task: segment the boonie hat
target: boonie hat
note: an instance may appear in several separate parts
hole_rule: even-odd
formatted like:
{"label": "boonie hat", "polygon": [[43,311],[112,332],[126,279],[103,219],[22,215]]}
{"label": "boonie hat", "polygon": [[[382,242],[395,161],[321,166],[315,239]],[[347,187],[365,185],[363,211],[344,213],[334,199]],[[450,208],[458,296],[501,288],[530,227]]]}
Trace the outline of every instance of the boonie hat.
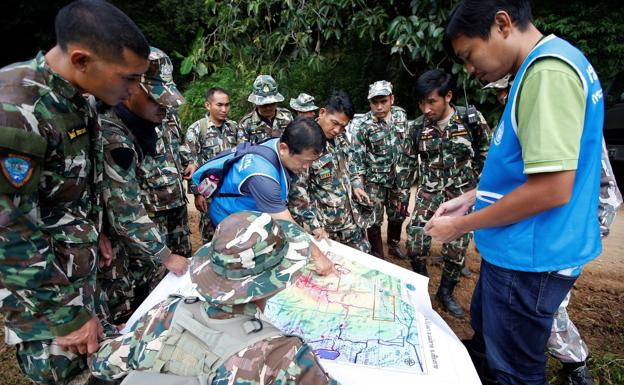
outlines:
{"label": "boonie hat", "polygon": [[269,75],[259,75],[255,80],[253,84],[252,91],[248,98],[248,101],[256,105],[263,105],[281,102],[285,99],[278,91],[277,84],[275,80]]}
{"label": "boonie hat", "polygon": [[314,105],[315,98],[312,96],[305,93],[300,93],[296,99],[291,98],[289,104],[292,109],[299,112],[305,112],[314,111],[320,108]]}
{"label": "boonie hat", "polygon": [[510,83],[511,74],[507,74],[507,75],[500,79],[494,82],[491,82],[484,86],[483,89],[488,89],[492,88],[497,89],[505,89],[509,87]]}
{"label": "boonie hat", "polygon": [[149,66],[147,72],[141,75],[140,82],[141,87],[148,93],[150,97],[158,103],[166,107],[176,107],[181,106],[186,101],[177,88],[173,80],[173,65],[169,57],[161,50],[154,47],[150,47],[150,53],[148,58],[149,62]]}
{"label": "boonie hat", "polygon": [[243,304],[270,296],[286,288],[300,276],[302,268],[306,265],[310,252],[310,237],[301,227],[289,221],[273,220],[269,214],[250,211],[244,211],[227,216],[218,226],[212,242],[206,244],[194,254],[191,270],[191,280],[196,285],[195,289],[210,303],[228,305]]}

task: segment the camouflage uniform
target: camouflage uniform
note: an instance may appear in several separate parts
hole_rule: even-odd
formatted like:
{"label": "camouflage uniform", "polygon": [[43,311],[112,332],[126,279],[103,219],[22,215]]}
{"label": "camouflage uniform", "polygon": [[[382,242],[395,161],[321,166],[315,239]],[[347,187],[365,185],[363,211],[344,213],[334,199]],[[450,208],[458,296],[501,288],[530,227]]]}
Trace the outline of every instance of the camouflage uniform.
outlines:
{"label": "camouflage uniform", "polygon": [[[201,166],[217,154],[225,150],[236,146],[237,123],[231,120],[225,120],[219,128],[210,120],[208,114],[205,117],[192,124],[187,130],[184,143],[184,151],[190,152],[185,156],[190,159],[196,154],[194,162],[197,166]],[[199,227],[203,243],[209,242],[214,234],[214,227],[207,212],[200,214],[200,220]],[[193,183],[189,183],[189,189],[195,196],[199,195],[196,187]],[[211,200],[207,200],[208,208]]]}
{"label": "camouflage uniform", "polygon": [[[247,114],[239,121],[238,126],[237,139],[238,143],[246,142],[257,143],[273,137],[280,137],[286,127],[293,119],[291,112],[288,109],[277,107],[276,115],[271,122],[264,119],[259,115],[256,109]],[[284,98],[278,91],[277,85],[274,79],[268,75],[259,75],[254,82],[252,91],[247,100],[257,106],[282,102]]]}
{"label": "camouflage uniform", "polygon": [[187,202],[183,184],[183,170],[193,159],[188,157],[189,151],[184,149],[179,117],[174,108],[182,104],[185,100],[177,90],[171,76],[173,69],[170,59],[163,52],[152,47],[149,58],[150,62],[150,67],[139,83],[151,97],[161,104],[168,107],[167,114],[161,125],[156,128],[157,141],[156,146],[156,155],[146,154],[139,168],[138,172],[141,182],[142,200],[150,218],[166,238],[166,243],[173,253],[187,257],[191,255],[190,233],[188,223]]}
{"label": "camouflage uniform", "polygon": [[[585,361],[589,354],[588,347],[581,338],[579,331],[569,317],[567,310],[567,306],[570,300],[570,292],[566,297],[555,314],[550,337],[547,343],[548,352],[555,358],[564,363],[576,363]],[[613,223],[616,214],[623,201],[621,193],[618,188],[611,166],[608,160],[608,155],[603,142],[601,184],[599,199],[599,218],[601,237],[605,237],[609,235],[610,228]]]}
{"label": "camouflage uniform", "polygon": [[134,298],[134,289],[149,282],[149,278],[156,272],[157,264],[169,257],[171,253],[157,227],[150,219],[140,198],[141,192],[138,176],[138,169],[144,156],[143,151],[131,131],[113,109],[109,109],[101,118],[104,155],[104,177],[103,198],[107,221],[107,231],[113,246],[114,259],[110,266],[103,268],[99,275],[100,283],[107,295],[112,318],[117,323],[123,322],[136,308],[135,304],[141,302],[143,298]]}
{"label": "camouflage uniform", "polygon": [[80,328],[103,307],[96,299],[96,273],[99,233],[102,215],[99,190],[101,186],[102,152],[97,145],[100,132],[95,113],[79,90],[47,66],[43,53],[39,53],[35,59],[5,67],[0,72],[0,167],[3,171],[0,177],[0,298],[7,345],[17,345],[18,361],[23,372],[38,383],[64,383],[84,369],[84,357],[61,351],[54,341],[56,336],[66,335]]}
{"label": "camouflage uniform", "polygon": [[[424,122],[424,116],[410,123],[404,147],[397,169],[397,183],[401,190],[402,202],[409,202],[409,194],[415,171],[418,171],[418,190],[414,210],[407,231],[408,235],[407,248],[411,259],[423,261],[429,254],[431,246],[431,238],[424,233],[424,226],[433,215],[440,204],[476,187],[489,146],[491,131],[482,115],[478,114],[479,121],[473,147],[471,130],[463,120],[455,107],[455,112],[444,129],[440,131],[435,122]],[[467,234],[454,241],[444,244],[442,250],[444,261],[443,276],[457,283],[471,235]],[[422,127],[420,138],[414,139],[415,132]]]}
{"label": "camouflage uniform", "polygon": [[335,139],[327,141],[325,154],[313,162],[310,167],[304,174],[294,176],[290,191],[288,203],[290,211],[298,222],[307,224],[311,231],[322,228],[329,234],[330,238],[365,252],[370,252],[370,245],[364,234],[363,229],[357,225],[354,216],[352,190],[356,188],[362,188],[361,180],[355,172],[350,145],[344,135],[339,135]]}
{"label": "camouflage uniform", "polygon": [[291,112],[287,109],[279,107],[277,109],[276,115],[271,124],[269,124],[266,120],[261,118],[256,109],[255,110],[245,115],[238,124],[238,131],[237,138],[239,143],[245,142],[258,143],[273,137],[280,137],[286,127],[293,119]]}
{"label": "camouflage uniform", "polygon": [[[121,378],[130,372],[161,372],[166,374],[191,377],[202,376],[212,384],[301,384],[305,385],[336,384],[321,368],[311,348],[298,337],[284,336],[267,321],[253,301],[272,296],[292,283],[299,277],[309,255],[310,238],[301,228],[289,222],[272,220],[268,214],[241,212],[227,217],[218,227],[212,244],[204,245],[194,256],[191,278],[206,301],[189,304],[181,298],[171,297],[152,309],[137,322],[128,334],[106,341],[90,363],[91,372],[97,377],[109,381]],[[243,346],[238,353],[222,355],[222,360],[211,364],[210,357],[220,357],[218,346],[227,345],[228,331],[220,333],[227,340],[222,344],[211,344],[207,341],[215,335],[214,330],[201,340],[180,342],[182,332],[178,327],[187,323],[178,321],[191,305],[199,315],[193,317],[194,331],[200,330],[198,325],[214,325],[213,319],[222,322],[247,319],[254,322],[255,329],[245,332],[237,345]],[[253,333],[273,329],[253,341]],[[262,265],[256,265],[256,261],[263,261]],[[196,356],[202,361],[196,362]]]}
{"label": "camouflage uniform", "polygon": [[377,119],[371,111],[358,121],[354,129],[354,154],[353,159],[359,174],[364,178],[364,187],[369,196],[376,204],[376,215],[377,221],[374,225],[381,226],[385,207],[388,217],[388,221],[400,221],[404,219],[397,210],[396,203],[399,199],[395,185],[395,169],[407,129],[407,118],[405,110],[400,107],[393,106],[391,112],[391,122]]}

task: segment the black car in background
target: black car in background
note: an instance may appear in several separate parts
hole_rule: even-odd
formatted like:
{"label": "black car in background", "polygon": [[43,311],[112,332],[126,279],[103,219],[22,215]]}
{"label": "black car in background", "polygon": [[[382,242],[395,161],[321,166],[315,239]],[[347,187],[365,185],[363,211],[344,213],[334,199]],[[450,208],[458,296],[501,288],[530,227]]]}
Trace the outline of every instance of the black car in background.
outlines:
{"label": "black car in background", "polygon": [[624,70],[610,80],[606,89],[605,96],[605,109],[604,136],[608,151],[611,164],[620,190],[624,192]]}

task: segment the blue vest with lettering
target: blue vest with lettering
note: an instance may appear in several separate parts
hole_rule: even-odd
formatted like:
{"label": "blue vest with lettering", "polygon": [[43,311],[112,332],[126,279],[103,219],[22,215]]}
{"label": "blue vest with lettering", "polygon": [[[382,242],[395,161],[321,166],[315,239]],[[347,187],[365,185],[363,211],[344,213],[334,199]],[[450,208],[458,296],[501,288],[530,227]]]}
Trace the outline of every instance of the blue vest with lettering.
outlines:
{"label": "blue vest with lettering", "polygon": [[601,169],[601,150],[604,109],[601,85],[592,66],[580,51],[564,40],[550,35],[540,42],[529,54],[516,74],[502,118],[494,134],[477,190],[476,210],[483,209],[526,182],[528,176],[523,173],[524,167],[521,147],[517,136],[516,105],[519,90],[528,67],[537,60],[543,58],[557,58],[569,64],[580,77],[586,96],[586,105],[579,157],[571,198],[567,204],[540,213],[510,225],[483,229],[475,231],[475,242],[484,259],[497,266],[515,270],[535,272],[556,271],[585,264],[601,254],[601,246],[597,211]]}
{"label": "blue vest with lettering", "polygon": [[[252,196],[241,192],[242,185],[252,176],[264,176],[275,180],[280,186],[280,194],[283,201],[287,202],[289,187],[286,171],[280,161],[280,170],[277,170],[273,164],[261,156],[254,154],[247,154],[234,163],[226,176],[220,189],[218,194],[245,194],[237,197],[225,197],[217,195],[210,204],[209,213],[212,223],[216,226],[225,218],[229,215],[237,212],[250,210],[253,211],[258,211],[255,200]],[[280,139],[273,139],[260,144],[274,150],[279,155],[277,148]]]}

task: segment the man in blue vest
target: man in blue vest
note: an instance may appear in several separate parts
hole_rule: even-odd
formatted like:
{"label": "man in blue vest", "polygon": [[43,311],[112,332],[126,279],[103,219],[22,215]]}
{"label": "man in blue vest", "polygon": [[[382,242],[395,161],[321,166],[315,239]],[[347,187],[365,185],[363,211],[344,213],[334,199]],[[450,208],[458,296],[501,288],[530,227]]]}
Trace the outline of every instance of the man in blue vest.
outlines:
{"label": "man in blue vest", "polygon": [[[598,217],[598,194],[600,185],[603,106],[602,90],[596,72],[581,52],[567,42],[555,36],[545,36],[533,25],[529,0],[463,0],[453,12],[445,31],[445,42],[450,51],[465,63],[468,72],[485,82],[496,81],[510,72],[514,77],[505,111],[495,132],[478,187],[459,197],[442,204],[426,227],[428,234],[445,243],[475,230],[475,240],[482,257],[481,274],[472,299],[471,322],[474,332],[472,350],[484,352],[495,380],[503,384],[547,384],[545,347],[553,321],[553,315],[586,264],[601,253]],[[466,214],[474,204],[477,211]]]}
{"label": "man in blue vest", "polygon": [[[287,199],[291,181],[292,173],[299,174],[308,169],[313,161],[317,159],[323,154],[326,144],[326,139],[320,126],[311,118],[298,118],[289,124],[284,131],[281,138],[271,139],[260,144],[276,152],[279,163],[278,167],[260,155],[248,153],[234,163],[225,176],[219,191],[215,195],[208,213],[215,228],[225,217],[237,212],[247,210],[258,211],[270,214],[273,219],[285,220],[296,223],[287,207]],[[312,259],[317,273],[324,275],[334,271],[332,262],[321,252],[319,248],[313,245],[312,250]]]}

